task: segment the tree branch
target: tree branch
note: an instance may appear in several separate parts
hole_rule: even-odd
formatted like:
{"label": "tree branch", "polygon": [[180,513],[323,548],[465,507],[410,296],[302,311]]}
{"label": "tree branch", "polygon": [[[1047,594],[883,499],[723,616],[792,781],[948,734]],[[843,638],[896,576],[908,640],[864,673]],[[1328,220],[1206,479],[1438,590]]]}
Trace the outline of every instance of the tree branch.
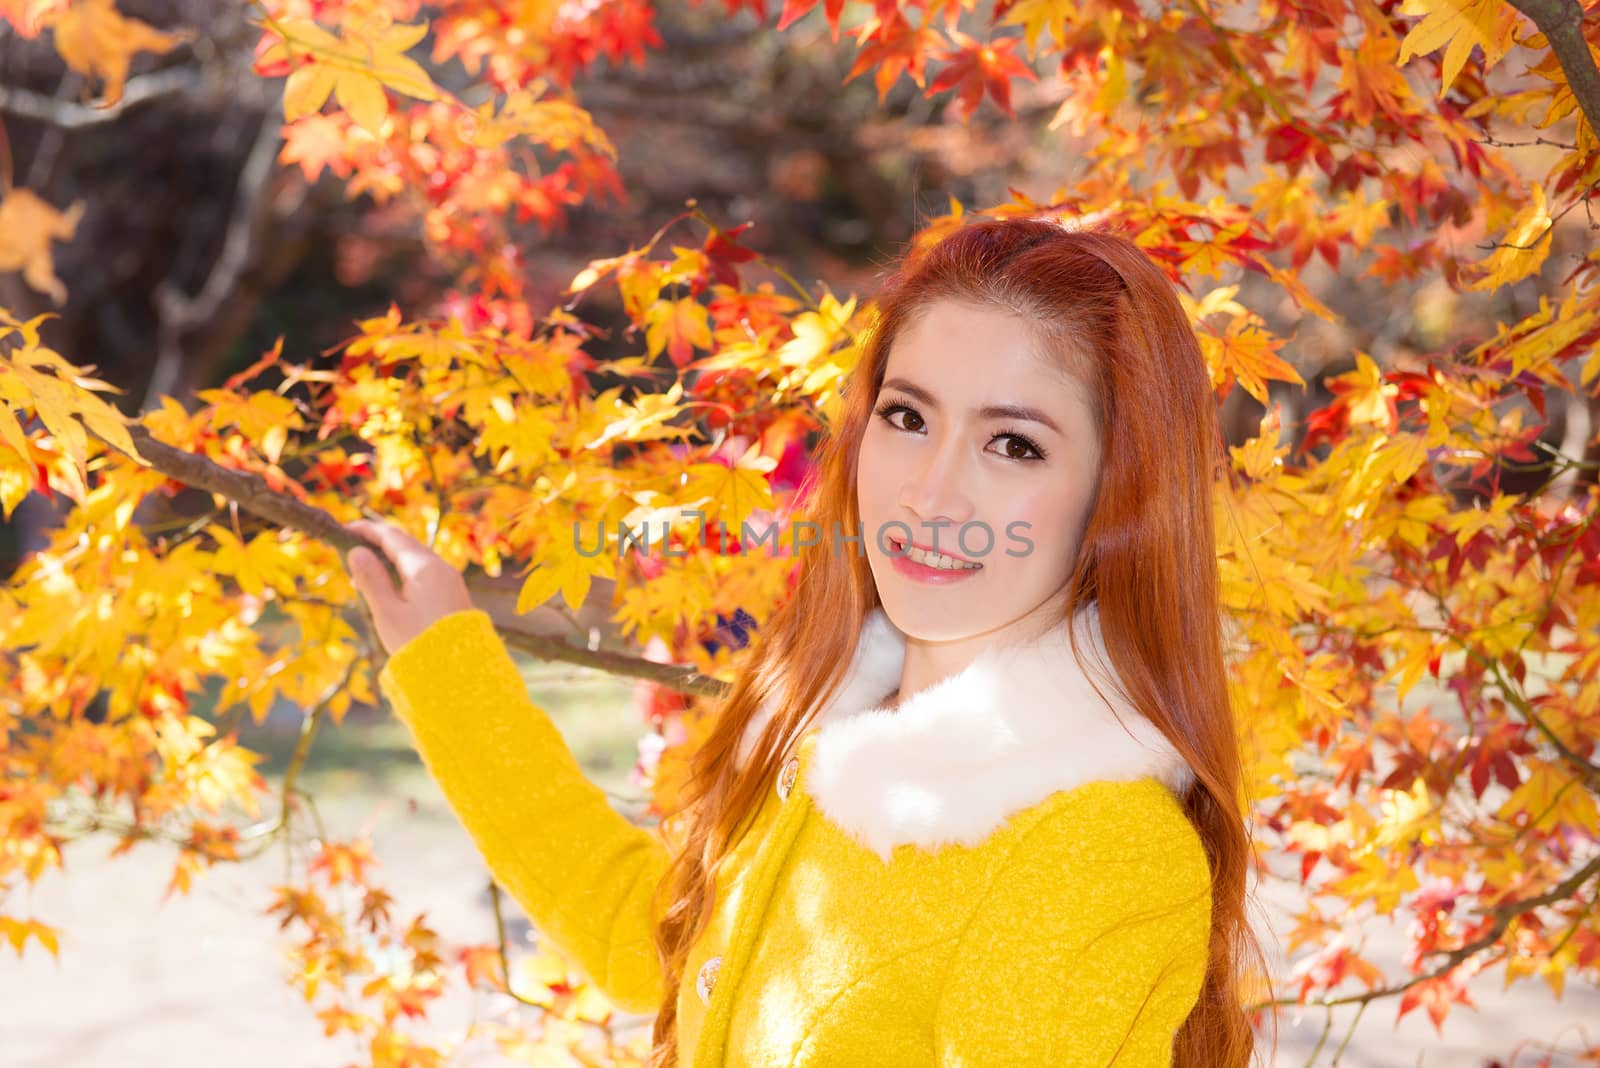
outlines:
{"label": "tree branch", "polygon": [[1583,32],[1584,9],[1577,0],[1508,0],[1511,6],[1531,19],[1546,38],[1595,137],[1600,138],[1600,73]]}
{"label": "tree branch", "polygon": [[0,85],[0,111],[46,123],[64,129],[76,129],[114,122],[129,110],[148,102],[170,96],[196,93],[207,85],[203,72],[193,67],[176,67],[129,79],[123,97],[115,104],[108,107],[96,107],[63,100],[19,88]]}
{"label": "tree branch", "polygon": [[1427,956],[1444,955],[1444,962],[1429,971],[1418,974],[1398,985],[1376,987],[1360,994],[1312,1000],[1302,1002],[1295,998],[1279,998],[1251,1004],[1246,1011],[1255,1012],[1267,1007],[1303,1005],[1329,1008],[1352,1004],[1361,1005],[1400,995],[1418,984],[1443,978],[1473,956],[1494,946],[1514,921],[1537,908],[1558,904],[1573,898],[1586,883],[1600,873],[1600,855],[1544,893],[1523,899],[1504,902],[1487,910],[1491,923],[1487,931],[1477,938],[1453,950],[1434,950]]}
{"label": "tree branch", "polygon": [[[190,487],[221,495],[246,510],[284,528],[292,529],[325,542],[343,555],[361,545],[373,550],[398,587],[403,582],[380,546],[353,533],[327,512],[271,488],[260,474],[223,467],[207,458],[169,445],[154,438],[144,426],[131,422],[127,428],[141,459],[155,470]],[[631,678],[649,680],[674,691],[700,696],[721,697],[727,692],[729,684],[686,665],[662,663],[620,652],[586,648],[497,621],[496,628],[507,644],[544,660],[569,663]]]}

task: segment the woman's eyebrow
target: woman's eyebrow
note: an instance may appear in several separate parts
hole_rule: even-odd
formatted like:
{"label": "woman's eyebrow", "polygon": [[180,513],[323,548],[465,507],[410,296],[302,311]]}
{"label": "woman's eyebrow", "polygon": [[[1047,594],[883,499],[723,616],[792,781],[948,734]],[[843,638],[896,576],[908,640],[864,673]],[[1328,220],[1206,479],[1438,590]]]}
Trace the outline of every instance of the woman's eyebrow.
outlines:
{"label": "woman's eyebrow", "polygon": [[[1017,405],[988,405],[974,410],[980,418],[993,419],[999,418],[1037,422],[1060,434],[1064,433],[1056,422],[1041,410]],[[928,406],[937,410],[940,406],[931,393],[903,378],[895,377],[884,381],[881,388],[894,388],[911,396]]]}

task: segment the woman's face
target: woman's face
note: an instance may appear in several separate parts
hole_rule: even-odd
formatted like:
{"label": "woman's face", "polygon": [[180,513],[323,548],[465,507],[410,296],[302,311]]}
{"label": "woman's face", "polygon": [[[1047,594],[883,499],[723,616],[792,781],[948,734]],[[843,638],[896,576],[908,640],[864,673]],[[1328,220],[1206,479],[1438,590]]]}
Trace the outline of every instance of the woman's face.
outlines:
{"label": "woman's face", "polygon": [[[928,307],[894,341],[857,462],[857,494],[867,556],[885,612],[900,630],[923,641],[954,641],[1005,628],[1019,638],[1033,635],[1066,592],[1100,470],[1099,440],[1089,398],[1077,381],[1045,359],[1023,318],[1001,309],[941,300]],[[913,545],[938,550],[943,558],[932,561],[905,553],[907,538]]]}

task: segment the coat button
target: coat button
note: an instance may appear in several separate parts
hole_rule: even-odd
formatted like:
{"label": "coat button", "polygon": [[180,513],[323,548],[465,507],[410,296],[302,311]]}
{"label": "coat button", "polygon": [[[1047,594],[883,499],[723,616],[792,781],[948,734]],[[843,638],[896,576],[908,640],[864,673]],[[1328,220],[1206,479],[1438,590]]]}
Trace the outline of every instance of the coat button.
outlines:
{"label": "coat button", "polygon": [[703,1002],[709,1004],[711,994],[723,958],[718,955],[707,960],[700,969],[697,976],[697,991]]}
{"label": "coat button", "polygon": [[777,783],[777,793],[781,800],[786,800],[790,793],[797,776],[799,764],[798,756],[790,759],[782,768]]}

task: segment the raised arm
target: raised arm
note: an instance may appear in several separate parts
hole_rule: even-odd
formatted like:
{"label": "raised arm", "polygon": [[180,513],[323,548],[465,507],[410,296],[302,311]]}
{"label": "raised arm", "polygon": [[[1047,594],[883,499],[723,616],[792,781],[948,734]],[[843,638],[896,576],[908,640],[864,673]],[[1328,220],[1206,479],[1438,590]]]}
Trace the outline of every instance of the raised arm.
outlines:
{"label": "raised arm", "polygon": [[[634,826],[611,808],[603,792],[587,779],[553,722],[531,700],[515,664],[487,614],[474,607],[460,572],[404,529],[386,521],[355,520],[345,526],[373,546],[352,549],[346,559],[353,583],[369,608],[378,637],[391,654],[379,678],[380,688],[409,730],[425,765],[478,847],[496,881],[510,893],[542,933],[567,952],[615,1005],[645,1013],[656,1006],[663,982],[650,934],[650,900],[669,860],[664,842],[655,833]],[[376,553],[386,555],[401,583],[397,588]]]}
{"label": "raised arm", "polygon": [[532,701],[515,663],[484,610],[465,609],[440,617],[393,652],[379,676],[380,688],[409,730],[422,760],[481,853],[489,870],[544,935],[567,952],[613,1003],[630,1012],[653,1012],[661,998],[662,976],[650,932],[651,897],[670,859],[660,834],[634,825],[612,808],[604,792],[588,779],[549,716]]}

